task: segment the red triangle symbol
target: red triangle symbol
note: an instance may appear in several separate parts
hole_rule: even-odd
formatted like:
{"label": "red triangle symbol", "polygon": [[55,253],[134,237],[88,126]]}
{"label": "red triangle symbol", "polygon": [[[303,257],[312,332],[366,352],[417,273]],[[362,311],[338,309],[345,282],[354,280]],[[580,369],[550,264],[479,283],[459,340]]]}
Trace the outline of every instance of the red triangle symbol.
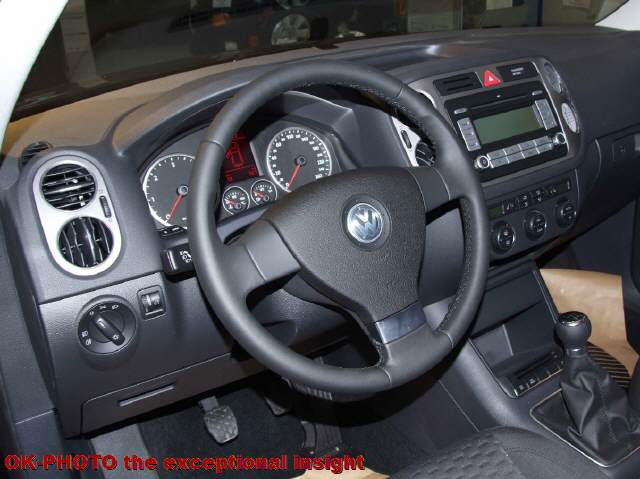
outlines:
{"label": "red triangle symbol", "polygon": [[501,83],[501,80],[497,78],[498,77],[491,72],[492,71],[486,70],[484,72],[484,76],[483,83],[484,87],[488,87],[497,85]]}

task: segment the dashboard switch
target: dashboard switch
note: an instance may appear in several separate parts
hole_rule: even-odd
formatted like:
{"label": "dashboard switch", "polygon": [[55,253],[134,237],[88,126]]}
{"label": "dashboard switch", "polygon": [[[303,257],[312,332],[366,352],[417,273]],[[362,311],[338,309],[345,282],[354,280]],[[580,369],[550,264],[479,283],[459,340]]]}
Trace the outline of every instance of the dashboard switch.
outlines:
{"label": "dashboard switch", "polygon": [[483,74],[483,83],[484,87],[489,87],[498,85],[503,82],[492,72],[488,70],[485,70]]}
{"label": "dashboard switch", "polygon": [[191,255],[189,244],[187,243],[181,245],[175,246],[162,251],[161,256],[164,270],[167,275],[176,275],[189,273],[194,271],[194,267]]}
{"label": "dashboard switch", "polygon": [[123,333],[118,329],[102,314],[98,313],[92,317],[91,321],[98,331],[108,340],[119,346],[123,344],[125,339]]}
{"label": "dashboard switch", "polygon": [[136,329],[136,317],[128,306],[118,298],[105,300],[92,306],[81,315],[78,330],[78,338],[82,346],[91,353],[104,354],[114,353],[127,345],[134,336]]}
{"label": "dashboard switch", "polygon": [[153,287],[138,291],[138,299],[144,319],[149,319],[164,314],[165,310],[165,305],[164,296],[162,290],[158,285]]}

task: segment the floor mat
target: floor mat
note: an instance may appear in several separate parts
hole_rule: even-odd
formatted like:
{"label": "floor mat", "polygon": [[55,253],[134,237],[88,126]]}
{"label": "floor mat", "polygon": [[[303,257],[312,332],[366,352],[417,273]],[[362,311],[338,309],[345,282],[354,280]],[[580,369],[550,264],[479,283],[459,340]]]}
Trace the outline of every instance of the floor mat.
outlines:
{"label": "floor mat", "polygon": [[[238,421],[239,437],[225,445],[219,445],[207,434],[200,409],[197,405],[181,409],[176,409],[158,417],[140,423],[141,432],[151,455],[159,458],[174,457],[224,457],[241,453],[245,457],[271,457],[283,455],[302,454],[300,447],[303,443],[304,433],[299,421],[295,417],[288,415],[277,417],[273,415],[260,395],[252,389],[244,388],[218,397],[219,403],[231,406]],[[303,474],[289,464],[290,470],[264,471],[227,471],[220,474],[210,471],[158,471],[161,479],[194,479],[205,478],[209,479],[213,476],[230,479],[253,479],[257,477],[273,479],[286,479]]]}

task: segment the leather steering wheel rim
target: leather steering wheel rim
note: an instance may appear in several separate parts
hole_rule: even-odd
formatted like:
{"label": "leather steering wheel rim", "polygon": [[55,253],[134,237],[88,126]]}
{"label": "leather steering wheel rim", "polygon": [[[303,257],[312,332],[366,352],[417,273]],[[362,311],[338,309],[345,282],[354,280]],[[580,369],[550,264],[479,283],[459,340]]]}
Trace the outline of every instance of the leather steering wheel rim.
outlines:
{"label": "leather steering wheel rim", "polygon": [[[283,66],[252,81],[227,102],[207,130],[197,153],[190,182],[189,235],[193,258],[200,284],[210,304],[231,335],[256,359],[266,367],[293,381],[327,391],[358,394],[382,391],[410,381],[433,367],[445,357],[463,337],[474,317],[483,295],[488,267],[489,235],[487,216],[483,193],[477,176],[456,134],[425,98],[394,77],[370,67],[348,62],[332,61],[310,61]],[[286,238],[292,214],[278,214],[287,208],[292,212],[289,197],[308,198],[320,189],[334,186],[338,192],[348,180],[370,186],[374,192],[391,186],[384,183],[383,176],[403,185],[407,197],[420,197],[420,205],[412,203],[411,210],[425,208],[416,214],[426,216],[426,212],[459,198],[465,239],[463,276],[446,316],[439,325],[429,325],[417,300],[406,299],[388,315],[384,304],[378,304],[378,309],[357,314],[359,322],[380,354],[379,364],[364,368],[343,368],[318,363],[294,351],[276,339],[257,321],[246,305],[246,297],[251,291],[268,282],[302,270],[312,282],[317,279],[318,289],[328,285],[308,270],[308,264],[296,249],[295,242]],[[306,185],[277,203],[236,242],[225,246],[218,236],[215,218],[222,161],[233,136],[259,107],[282,93],[314,85],[327,85],[347,87],[376,96],[408,117],[432,141],[438,161],[434,167],[366,169],[344,173]],[[406,249],[415,243],[422,247],[418,261],[420,266],[423,246],[416,228],[415,238],[398,238]],[[345,301],[346,310],[367,309],[363,301]],[[407,283],[417,290],[417,279],[413,268]],[[398,209],[391,203],[387,208],[395,214]],[[353,245],[354,254],[367,255]],[[232,274],[241,269],[242,275]],[[413,298],[410,290],[405,296]]]}

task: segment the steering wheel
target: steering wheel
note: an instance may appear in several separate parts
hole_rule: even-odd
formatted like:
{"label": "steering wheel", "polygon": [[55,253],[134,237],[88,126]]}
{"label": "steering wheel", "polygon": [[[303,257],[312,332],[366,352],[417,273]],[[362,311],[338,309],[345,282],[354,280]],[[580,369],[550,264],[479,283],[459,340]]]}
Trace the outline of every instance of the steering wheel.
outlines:
{"label": "steering wheel", "polygon": [[[423,374],[443,359],[463,337],[476,313],[484,291],[488,267],[489,233],[485,202],[479,180],[454,132],[424,97],[394,77],[370,67],[339,61],[311,61],[283,66],[251,82],[226,103],[207,130],[197,152],[192,171],[189,211],[189,237],[198,278],[206,297],[230,334],[260,363],[284,377],[321,390],[357,394],[377,392],[401,385]],[[233,135],[258,108],[281,93],[313,85],[346,86],[375,96],[402,112],[432,141],[437,159],[434,167],[409,167],[363,168],[334,175],[303,186],[272,205],[238,240],[226,245],[219,239],[215,220],[221,165]],[[258,287],[296,273],[319,293],[352,314],[380,355],[378,364],[364,368],[343,368],[315,362],[278,341],[257,321],[246,304],[247,295]],[[440,325],[428,324],[418,297],[418,282],[425,245],[427,213],[455,199],[459,200],[464,232],[464,264],[461,282],[445,316]]]}

